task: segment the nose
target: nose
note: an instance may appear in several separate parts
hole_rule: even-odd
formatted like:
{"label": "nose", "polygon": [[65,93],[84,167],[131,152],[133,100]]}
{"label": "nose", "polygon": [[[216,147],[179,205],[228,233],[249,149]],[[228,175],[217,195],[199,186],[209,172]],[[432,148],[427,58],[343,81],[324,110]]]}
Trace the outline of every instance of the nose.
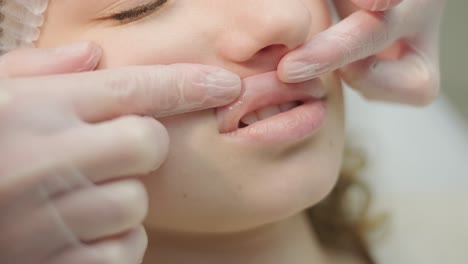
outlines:
{"label": "nose", "polygon": [[230,23],[218,36],[216,44],[216,49],[222,58],[235,62],[248,62],[253,60],[274,61],[278,62],[287,52],[301,45],[306,41],[311,30],[311,17],[310,10],[304,5],[302,0],[236,0],[234,5],[231,4],[229,12],[224,14],[231,17],[227,19]]}

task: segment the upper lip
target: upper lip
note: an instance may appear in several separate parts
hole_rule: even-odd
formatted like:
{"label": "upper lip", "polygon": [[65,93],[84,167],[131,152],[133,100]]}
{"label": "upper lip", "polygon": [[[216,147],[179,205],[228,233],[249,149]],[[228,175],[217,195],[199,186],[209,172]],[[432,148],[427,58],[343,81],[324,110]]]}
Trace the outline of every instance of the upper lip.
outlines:
{"label": "upper lip", "polygon": [[268,106],[275,105],[279,105],[297,101],[304,102],[323,99],[326,95],[326,91],[320,79],[315,79],[305,82],[293,84],[284,83],[279,80],[276,72],[269,72],[249,77],[243,80],[243,88],[240,97],[234,102],[229,105],[217,109],[218,128],[221,133],[227,133],[232,132],[238,129],[240,120],[247,114],[254,112]]}

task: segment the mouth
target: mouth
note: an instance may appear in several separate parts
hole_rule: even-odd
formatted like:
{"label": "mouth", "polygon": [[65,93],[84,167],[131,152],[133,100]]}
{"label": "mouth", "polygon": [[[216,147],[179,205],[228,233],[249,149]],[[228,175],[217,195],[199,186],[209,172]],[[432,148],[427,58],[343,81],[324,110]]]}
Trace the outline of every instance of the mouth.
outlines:
{"label": "mouth", "polygon": [[316,132],[324,122],[326,111],[326,90],[319,78],[306,82],[295,84],[287,84],[280,81],[275,71],[246,78],[243,82],[243,93],[237,101],[227,106],[217,109],[218,127],[220,133],[233,137],[255,143],[276,144],[299,140]]}
{"label": "mouth", "polygon": [[255,123],[277,115],[281,113],[287,112],[305,103],[301,101],[294,101],[292,102],[286,102],[282,104],[278,105],[271,105],[247,114],[240,119],[238,126],[239,129],[247,127]]}

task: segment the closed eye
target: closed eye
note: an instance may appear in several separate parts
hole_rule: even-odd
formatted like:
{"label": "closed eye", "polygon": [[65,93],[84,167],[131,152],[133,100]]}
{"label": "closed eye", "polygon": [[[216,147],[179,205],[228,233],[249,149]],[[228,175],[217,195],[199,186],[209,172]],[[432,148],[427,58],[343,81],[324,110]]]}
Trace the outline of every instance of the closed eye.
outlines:
{"label": "closed eye", "polygon": [[110,16],[111,19],[121,22],[131,22],[149,15],[156,11],[165,4],[168,0],[155,0],[153,2],[138,6],[132,9],[117,13]]}

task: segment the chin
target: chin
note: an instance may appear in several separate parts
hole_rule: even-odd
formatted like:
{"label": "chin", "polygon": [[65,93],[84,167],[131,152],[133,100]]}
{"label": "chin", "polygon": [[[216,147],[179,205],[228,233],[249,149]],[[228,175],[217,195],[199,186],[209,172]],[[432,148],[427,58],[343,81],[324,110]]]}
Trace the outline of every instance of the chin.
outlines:
{"label": "chin", "polygon": [[149,193],[150,201],[150,211],[145,223],[150,230],[198,233],[221,233],[246,231],[286,219],[318,203],[334,188],[341,166],[344,143],[344,121],[342,92],[337,80],[332,79],[327,81],[332,91],[328,99],[328,110],[327,117],[321,129],[315,134],[290,144],[268,147],[251,146],[227,139],[218,132],[213,109],[182,115],[161,120],[168,129],[171,137],[171,148],[168,160],[158,171],[145,177],[144,181]]}

